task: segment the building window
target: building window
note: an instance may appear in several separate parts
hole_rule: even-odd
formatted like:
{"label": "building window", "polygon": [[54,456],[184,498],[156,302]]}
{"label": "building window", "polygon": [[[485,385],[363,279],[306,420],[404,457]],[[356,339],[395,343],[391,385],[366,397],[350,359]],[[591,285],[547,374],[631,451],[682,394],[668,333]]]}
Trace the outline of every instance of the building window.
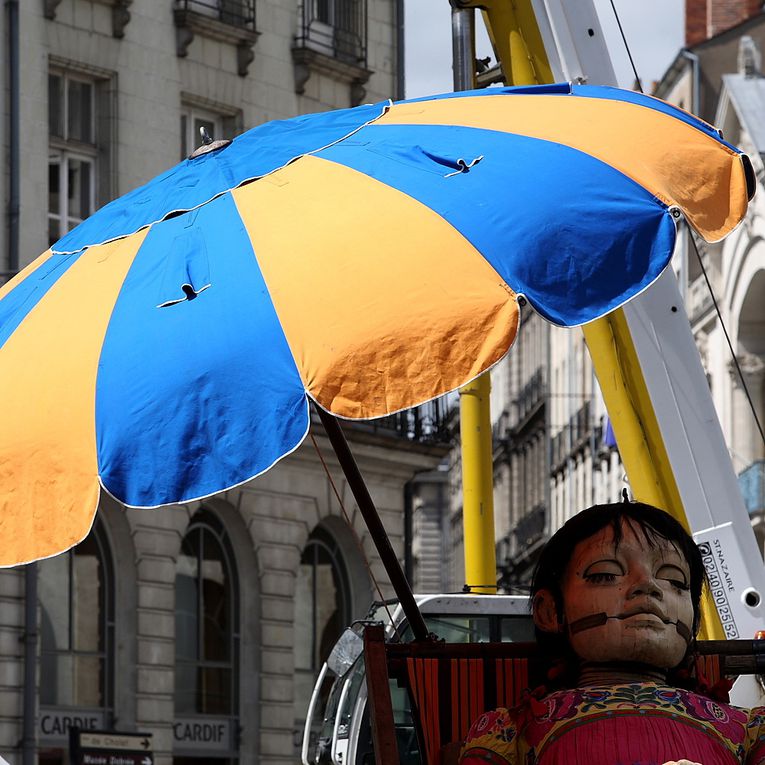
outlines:
{"label": "building window", "polygon": [[318,672],[340,634],[350,621],[350,591],[345,564],[336,543],[331,535],[319,526],[312,534],[302,554],[296,587],[295,608],[295,666],[298,671]]}
{"label": "building window", "polygon": [[198,147],[203,143],[202,130],[206,132],[213,141],[222,137],[222,131],[221,120],[217,115],[190,107],[182,112],[181,117],[181,159],[186,158]]}
{"label": "building window", "polygon": [[343,61],[354,64],[366,64],[366,0],[304,0],[303,11],[303,33],[302,41],[304,45]]}
{"label": "building window", "polygon": [[183,541],[176,568],[176,641],[175,706],[177,715],[204,715],[234,716],[238,708],[238,662],[239,640],[238,586],[233,565],[233,555],[227,535],[215,516],[203,511],[195,516]]}
{"label": "building window", "polygon": [[98,517],[92,530],[85,540],[68,552],[41,562],[39,568],[39,598],[41,609],[41,668],[40,705],[110,710],[112,706],[112,681],[114,634],[114,611],[112,559],[101,523]]}
{"label": "building window", "polygon": [[213,140],[234,138],[242,129],[242,111],[187,94],[182,94],[181,119],[180,125],[181,147],[181,159],[185,159],[197,148],[203,144],[200,129],[204,128],[209,136]]}
{"label": "building window", "polygon": [[[306,94],[306,85],[315,73],[346,84],[350,87],[350,105],[354,106],[364,102],[366,97],[366,85],[372,73],[367,67],[367,0],[301,0],[301,21],[292,51],[295,85],[295,92],[300,95]],[[314,84],[312,98],[319,98],[319,90]]]}
{"label": "building window", "polygon": [[54,66],[49,73],[49,133],[50,139],[49,162],[49,246],[53,244],[92,213],[99,204],[108,201],[114,194],[111,172],[112,164],[107,136],[111,126],[113,90],[110,77],[105,73],[96,76]]}
{"label": "building window", "polygon": [[197,34],[236,45],[237,58],[237,73],[241,76],[247,76],[248,68],[254,57],[253,47],[259,35],[255,27],[255,0],[174,0],[173,16],[176,29],[176,54],[182,58],[188,55],[189,47]]}
{"label": "building window", "polygon": [[[351,616],[350,586],[345,563],[338,545],[330,533],[320,526],[312,533],[303,551],[297,576],[294,604],[294,678],[293,683],[295,728],[302,731],[307,706],[319,671],[344,628],[350,624]],[[319,706],[323,708],[330,690],[332,680],[326,679],[320,691],[321,700]]]}
{"label": "building window", "polygon": [[254,28],[255,18],[255,0],[176,0],[176,8],[186,10],[219,20],[223,23],[238,27]]}

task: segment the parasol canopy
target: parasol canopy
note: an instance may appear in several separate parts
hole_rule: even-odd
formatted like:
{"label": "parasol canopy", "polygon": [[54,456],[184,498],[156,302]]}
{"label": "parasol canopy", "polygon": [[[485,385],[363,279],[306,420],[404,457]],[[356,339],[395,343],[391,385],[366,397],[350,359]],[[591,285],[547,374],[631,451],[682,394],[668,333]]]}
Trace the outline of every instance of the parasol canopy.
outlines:
{"label": "parasol canopy", "polygon": [[180,164],[135,191],[107,205],[64,237],[0,290],[0,399],[5,403],[0,435],[0,565],[10,565],[61,553],[88,535],[102,487],[127,506],[152,507],[202,498],[252,479],[299,446],[309,427],[309,398],[340,418],[375,418],[425,402],[460,386],[489,368],[507,352],[517,333],[520,294],[546,319],[570,327],[601,317],[648,287],[670,263],[680,215],[707,241],[720,240],[742,220],[753,185],[749,160],[704,122],[656,99],[614,88],[557,85],[528,88],[501,88],[374,105],[268,123]]}

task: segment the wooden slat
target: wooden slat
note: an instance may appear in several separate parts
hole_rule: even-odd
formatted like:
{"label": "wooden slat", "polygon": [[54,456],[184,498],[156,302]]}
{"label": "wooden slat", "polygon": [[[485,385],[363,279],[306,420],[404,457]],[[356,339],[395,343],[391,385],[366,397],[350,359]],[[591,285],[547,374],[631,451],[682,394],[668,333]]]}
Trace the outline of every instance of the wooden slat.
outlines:
{"label": "wooden slat", "polygon": [[393,712],[389,684],[389,679],[383,626],[368,626],[364,631],[364,647],[366,678],[370,708],[371,723],[376,765],[392,765],[399,762],[399,757],[396,739]]}

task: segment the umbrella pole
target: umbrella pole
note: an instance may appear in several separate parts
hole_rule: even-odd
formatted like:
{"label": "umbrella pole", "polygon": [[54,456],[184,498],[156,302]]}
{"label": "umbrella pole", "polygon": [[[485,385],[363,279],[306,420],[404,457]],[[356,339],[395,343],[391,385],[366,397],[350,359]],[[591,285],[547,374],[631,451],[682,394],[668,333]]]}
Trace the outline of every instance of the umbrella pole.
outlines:
{"label": "umbrella pole", "polygon": [[422,640],[427,639],[428,631],[411,589],[399,561],[396,556],[378,513],[346,440],[339,423],[334,416],[317,406],[318,413],[367,526],[392,585],[411,628],[415,639]]}

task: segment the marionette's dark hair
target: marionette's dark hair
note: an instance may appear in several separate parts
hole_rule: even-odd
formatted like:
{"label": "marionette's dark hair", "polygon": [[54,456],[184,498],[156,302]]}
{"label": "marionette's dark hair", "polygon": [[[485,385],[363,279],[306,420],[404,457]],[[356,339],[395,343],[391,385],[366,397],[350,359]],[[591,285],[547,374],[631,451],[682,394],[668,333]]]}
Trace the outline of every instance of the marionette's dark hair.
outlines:
{"label": "marionette's dark hair", "polygon": [[[563,619],[562,581],[577,544],[593,536],[609,525],[612,529],[616,546],[621,541],[623,524],[627,524],[649,544],[655,544],[658,539],[669,540],[688,563],[690,576],[689,584],[694,614],[691,647],[700,624],[700,603],[703,588],[707,580],[701,553],[693,539],[678,521],[666,512],[646,503],[626,501],[625,493],[625,501],[592,506],[571,517],[550,539],[542,550],[533,574],[531,589],[532,605],[537,592],[544,589],[550,590],[555,600],[559,622]],[[536,635],[539,646],[548,656],[556,656],[565,660],[573,658],[565,633],[550,633],[536,629]]]}

